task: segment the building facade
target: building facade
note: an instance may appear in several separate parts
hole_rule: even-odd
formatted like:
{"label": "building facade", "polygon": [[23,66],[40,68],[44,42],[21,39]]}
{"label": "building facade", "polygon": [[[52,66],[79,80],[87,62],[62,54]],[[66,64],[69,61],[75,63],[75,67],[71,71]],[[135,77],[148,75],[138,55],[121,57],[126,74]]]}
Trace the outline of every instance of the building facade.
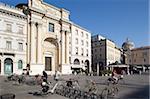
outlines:
{"label": "building facade", "polygon": [[150,66],[150,46],[145,46],[143,47],[135,48],[131,50],[131,54],[129,58],[129,64],[131,65],[135,65],[139,66],[137,65],[142,66]]}
{"label": "building facade", "polygon": [[[13,7],[9,7],[4,4],[1,5],[1,10],[0,8],[2,14],[0,16],[0,41],[2,45],[0,45],[0,56],[1,74],[6,74],[5,68],[9,68],[10,73],[8,74],[15,73],[22,73],[22,70],[28,68],[30,69],[30,73],[31,75],[40,74],[44,70],[49,74],[54,74],[56,70],[63,74],[68,74],[72,73],[71,68],[72,68],[71,63],[73,63],[76,57],[71,55],[74,55],[75,46],[73,42],[72,44],[74,33],[74,28],[82,28],[80,27],[75,25],[69,20],[70,12],[64,9],[56,7],[46,3],[41,0],[28,0],[28,4],[22,4],[24,3],[18,4],[16,7],[18,8]],[[91,48],[90,41],[90,34],[86,33],[88,32],[81,29],[80,30],[84,32],[85,37],[81,38],[85,44],[83,48],[85,47],[83,55],[79,55],[83,57],[78,60],[83,60],[83,64],[87,64],[85,66],[90,66],[91,62],[90,55],[90,46]],[[86,38],[86,34],[88,34],[88,39],[83,40]],[[79,52],[81,54],[80,50],[83,50],[80,47]],[[80,36],[76,36],[80,39],[81,40]],[[86,46],[86,42],[88,42],[87,45],[89,46]],[[8,27],[9,33],[7,30]],[[71,52],[69,53],[70,48]],[[70,55],[70,60],[69,61],[69,57]],[[5,50],[8,49],[10,50]]]}
{"label": "building facade", "polygon": [[70,60],[71,68],[73,71],[77,71],[81,69],[83,70],[87,70],[87,72],[91,72],[91,33],[87,30],[73,23],[72,22],[71,30],[70,41],[71,39],[70,44],[70,52],[69,50],[70,56]]}
{"label": "building facade", "polygon": [[94,35],[96,36],[92,36],[92,44],[91,42],[92,48],[92,65],[94,70],[92,71],[96,71],[99,67],[100,70],[104,68],[102,67],[108,66],[108,65],[116,62],[116,61],[120,63],[121,57],[121,51],[116,45],[114,42],[99,35]]}
{"label": "building facade", "polygon": [[27,20],[26,22],[27,17],[23,14],[21,10],[14,7],[8,6],[10,5],[2,4],[1,2],[0,7],[0,73],[1,75],[10,74],[14,73],[21,74],[24,67],[25,69],[26,65],[26,58],[27,60],[26,54],[27,46],[26,48],[27,40]]}
{"label": "building facade", "polygon": [[30,64],[30,68],[33,72],[33,74],[42,73],[43,69],[44,70],[49,74],[54,74],[55,71],[59,71],[64,74],[70,73],[69,72],[69,47],[69,38],[71,22],[69,20],[69,11],[55,7],[46,3],[41,0],[29,0],[28,7],[30,9],[30,13],[28,16],[28,25],[29,29],[28,30],[28,53],[27,57],[28,57],[27,63]]}

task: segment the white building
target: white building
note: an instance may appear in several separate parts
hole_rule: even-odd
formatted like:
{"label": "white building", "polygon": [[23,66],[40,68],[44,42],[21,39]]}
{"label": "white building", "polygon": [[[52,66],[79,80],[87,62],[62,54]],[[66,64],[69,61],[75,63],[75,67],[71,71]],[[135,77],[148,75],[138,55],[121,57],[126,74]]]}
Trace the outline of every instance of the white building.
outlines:
{"label": "white building", "polygon": [[87,30],[81,27],[80,26],[73,23],[72,22],[71,28],[70,43],[70,59],[71,69],[74,70],[79,70],[81,69],[86,70],[86,68],[88,72],[91,72],[91,33]]}
{"label": "white building", "polygon": [[26,68],[26,43],[27,37],[27,23],[26,19],[27,19],[25,15],[23,14],[21,10],[14,7],[12,7],[8,5],[4,4],[0,4],[0,73],[1,75],[14,73],[21,74],[23,69]]}
{"label": "white building", "polygon": [[[26,67],[28,65],[31,71],[30,75],[40,74],[44,70],[49,74],[54,74],[56,70],[64,74],[68,74],[72,73],[71,68],[74,67],[75,60],[77,59],[81,62],[79,67],[86,68],[90,71],[91,57],[91,36],[89,32],[79,26],[76,25],[71,22],[69,16],[70,16],[70,12],[62,8],[58,8],[46,3],[41,0],[28,0],[28,4],[19,4],[16,6],[20,9],[3,4],[0,5],[0,44],[0,68],[1,74],[8,74],[15,73],[20,74]],[[84,35],[85,36],[78,36],[74,35],[76,29]],[[75,44],[74,40],[74,36],[79,39],[80,44]],[[76,55],[75,48],[78,47],[78,55]],[[70,55],[69,53],[69,47],[71,50]],[[70,63],[69,61],[69,57],[70,56]],[[84,43],[85,44],[81,44],[81,42]]]}

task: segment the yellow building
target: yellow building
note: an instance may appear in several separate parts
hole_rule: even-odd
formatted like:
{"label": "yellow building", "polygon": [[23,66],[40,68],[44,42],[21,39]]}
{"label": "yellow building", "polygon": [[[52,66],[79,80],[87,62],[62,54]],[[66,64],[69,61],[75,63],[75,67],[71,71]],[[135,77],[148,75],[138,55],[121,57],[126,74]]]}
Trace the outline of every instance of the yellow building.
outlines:
{"label": "yellow building", "polygon": [[121,51],[116,45],[114,42],[99,35],[96,35],[92,37],[92,66],[95,71],[98,69],[98,70],[102,70],[104,68],[102,67],[109,66],[107,65],[117,62],[115,61],[120,62],[121,58]]}
{"label": "yellow building", "polygon": [[150,46],[145,46],[143,47],[135,48],[131,50],[131,54],[129,58],[129,64],[132,65],[137,65],[146,66],[150,66]]}

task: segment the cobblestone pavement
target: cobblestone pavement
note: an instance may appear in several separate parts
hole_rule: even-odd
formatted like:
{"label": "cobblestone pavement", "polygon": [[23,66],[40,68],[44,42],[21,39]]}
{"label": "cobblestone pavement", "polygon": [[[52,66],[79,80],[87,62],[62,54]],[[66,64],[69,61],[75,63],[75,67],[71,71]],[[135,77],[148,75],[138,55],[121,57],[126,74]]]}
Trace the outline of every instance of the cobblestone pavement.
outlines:
{"label": "cobblestone pavement", "polygon": [[[137,75],[128,75],[124,76],[125,84],[118,85],[119,91],[119,92],[115,97],[115,99],[149,99],[149,72],[145,73],[144,73],[141,75],[135,74]],[[12,83],[8,82],[4,82],[4,77],[1,76],[0,79],[0,94],[10,93],[14,93],[16,95],[16,99],[68,99],[68,98],[55,94],[50,94],[46,96],[41,97],[39,96],[34,96],[30,94],[27,93],[30,92],[36,91],[40,89],[40,86],[36,86],[20,85],[13,85]],[[73,75],[69,75],[65,76],[61,76],[60,80],[61,79],[64,80],[68,80],[69,78],[73,78],[78,80],[79,82],[79,84],[82,90],[85,90],[86,79],[90,79],[95,81],[97,84],[98,92],[100,95],[101,91],[107,86],[104,83],[108,77],[106,76],[93,76]],[[52,76],[51,77],[50,75],[48,80],[52,82],[54,84],[55,82]]]}

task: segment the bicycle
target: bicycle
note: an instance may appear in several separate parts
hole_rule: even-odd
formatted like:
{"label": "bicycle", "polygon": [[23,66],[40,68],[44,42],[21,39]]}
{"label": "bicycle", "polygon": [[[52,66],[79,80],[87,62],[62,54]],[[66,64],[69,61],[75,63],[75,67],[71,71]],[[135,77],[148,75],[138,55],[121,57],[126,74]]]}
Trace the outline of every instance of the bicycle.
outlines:
{"label": "bicycle", "polygon": [[95,82],[92,80],[86,80],[86,83],[85,88],[88,93],[92,93],[96,94],[98,90],[97,87],[96,82]]}
{"label": "bicycle", "polygon": [[115,93],[119,93],[117,92],[119,91],[116,83],[111,83],[113,84],[109,84],[102,90],[101,94],[101,98],[104,99],[102,98],[107,99],[109,99],[107,98],[115,95],[117,94]]}
{"label": "bicycle", "polygon": [[125,84],[125,80],[124,80],[123,76],[119,75],[121,76],[118,77],[117,84]]}
{"label": "bicycle", "polygon": [[24,83],[26,79],[24,74],[20,75],[14,74],[8,76],[7,77],[4,81],[6,82],[11,81],[12,81],[14,85],[24,84],[22,83]]}
{"label": "bicycle", "polygon": [[36,96],[44,96],[50,94],[48,93],[54,94],[55,91],[57,86],[58,86],[60,82],[58,82],[53,86],[49,84],[48,84],[45,82],[43,82],[42,85],[42,89],[38,91],[32,92],[28,92],[28,94],[32,94]]}

